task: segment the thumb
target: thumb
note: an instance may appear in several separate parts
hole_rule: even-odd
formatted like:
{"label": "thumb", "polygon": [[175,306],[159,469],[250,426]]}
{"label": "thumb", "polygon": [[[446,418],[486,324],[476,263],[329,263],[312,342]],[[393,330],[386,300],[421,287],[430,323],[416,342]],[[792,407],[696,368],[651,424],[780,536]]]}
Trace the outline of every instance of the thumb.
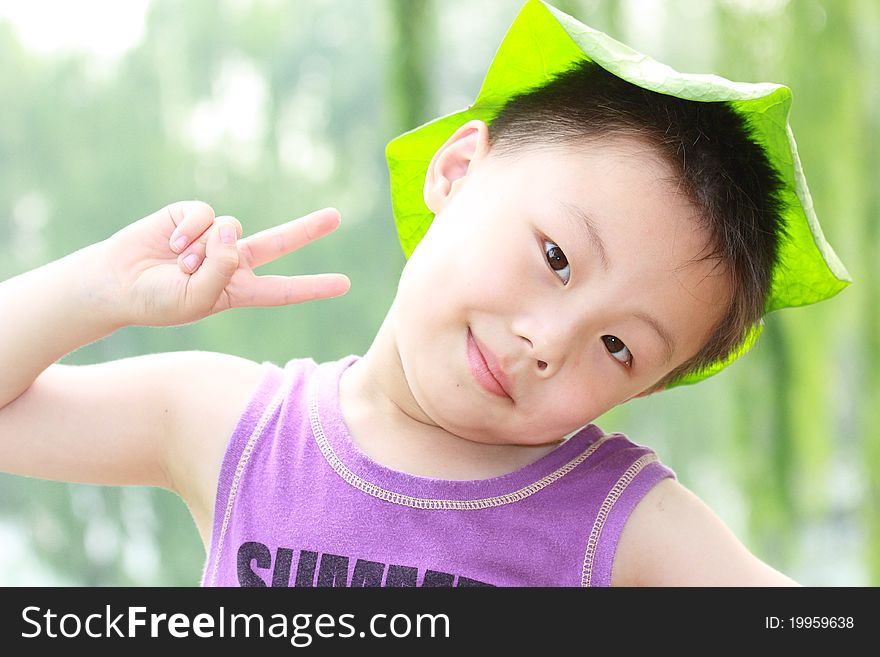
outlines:
{"label": "thumb", "polygon": [[211,309],[237,269],[239,264],[239,254],[236,242],[238,237],[237,227],[232,221],[217,221],[210,230],[206,246],[205,259],[197,271],[191,276],[190,285],[194,299],[199,304]]}

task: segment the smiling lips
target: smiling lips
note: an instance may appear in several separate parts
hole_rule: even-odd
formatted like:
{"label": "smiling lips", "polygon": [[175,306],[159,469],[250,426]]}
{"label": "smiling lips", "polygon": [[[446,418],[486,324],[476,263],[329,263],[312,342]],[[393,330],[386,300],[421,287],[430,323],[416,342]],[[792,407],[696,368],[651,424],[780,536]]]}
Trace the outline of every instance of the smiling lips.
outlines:
{"label": "smiling lips", "polygon": [[511,383],[494,354],[485,347],[478,344],[475,337],[469,327],[467,338],[467,356],[471,371],[476,380],[485,390],[497,396],[512,399],[508,392],[511,388]]}

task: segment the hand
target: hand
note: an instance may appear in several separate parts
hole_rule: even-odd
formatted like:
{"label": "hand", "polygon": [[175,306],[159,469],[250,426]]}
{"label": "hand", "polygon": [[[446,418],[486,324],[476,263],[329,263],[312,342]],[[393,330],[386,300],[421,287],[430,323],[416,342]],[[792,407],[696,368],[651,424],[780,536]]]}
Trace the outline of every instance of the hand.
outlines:
{"label": "hand", "polygon": [[253,270],[334,231],[340,225],[340,216],[334,208],[324,209],[242,239],[242,229],[239,220],[226,216],[216,217],[211,207],[199,201],[185,201],[172,204],[122,229],[103,243],[103,263],[112,293],[114,312],[121,325],[163,326],[188,323],[233,307],[286,305],[342,295],[349,290],[350,282],[343,274],[327,274],[292,276],[257,276]]}

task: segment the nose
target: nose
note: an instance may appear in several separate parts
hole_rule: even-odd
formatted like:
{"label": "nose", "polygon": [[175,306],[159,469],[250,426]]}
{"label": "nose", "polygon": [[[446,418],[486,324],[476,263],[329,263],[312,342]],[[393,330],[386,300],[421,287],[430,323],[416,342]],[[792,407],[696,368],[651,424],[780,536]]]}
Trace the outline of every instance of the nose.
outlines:
{"label": "nose", "polygon": [[529,338],[525,336],[519,336],[527,343],[530,353],[530,357],[535,363],[536,368],[539,373],[545,372],[549,366],[549,363],[541,358],[537,358],[536,355],[540,353],[541,356],[548,357],[545,353],[548,349],[541,347],[536,347],[534,342]]}
{"label": "nose", "polygon": [[537,318],[521,318],[514,326],[514,332],[525,342],[528,354],[534,365],[537,374],[545,378],[551,376],[562,367],[568,355],[574,347],[578,332],[576,322],[557,316]]}

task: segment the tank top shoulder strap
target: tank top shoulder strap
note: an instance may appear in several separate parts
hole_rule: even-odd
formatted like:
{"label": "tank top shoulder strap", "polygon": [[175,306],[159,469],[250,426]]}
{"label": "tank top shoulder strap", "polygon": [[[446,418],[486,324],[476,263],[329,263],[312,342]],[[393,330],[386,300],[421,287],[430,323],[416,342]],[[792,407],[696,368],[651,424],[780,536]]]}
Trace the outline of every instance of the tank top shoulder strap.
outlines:
{"label": "tank top shoulder strap", "polygon": [[585,551],[582,576],[582,586],[610,586],[614,559],[622,531],[634,508],[655,485],[665,478],[676,478],[675,472],[660,461],[656,452],[649,447],[633,442],[625,434],[613,433],[607,436],[606,446],[611,448],[603,454],[603,470],[615,473],[610,486],[604,494],[590,529]]}
{"label": "tank top shoulder strap", "polygon": [[272,435],[281,415],[281,409],[303,385],[317,365],[312,358],[290,360],[283,368],[274,363],[267,361],[262,363],[262,375],[236,425],[226,447],[218,481],[215,503],[211,545],[202,578],[202,584],[212,584],[216,576],[216,570],[225,542],[234,505],[248,502],[240,499],[240,481],[258,441],[265,435]]}

